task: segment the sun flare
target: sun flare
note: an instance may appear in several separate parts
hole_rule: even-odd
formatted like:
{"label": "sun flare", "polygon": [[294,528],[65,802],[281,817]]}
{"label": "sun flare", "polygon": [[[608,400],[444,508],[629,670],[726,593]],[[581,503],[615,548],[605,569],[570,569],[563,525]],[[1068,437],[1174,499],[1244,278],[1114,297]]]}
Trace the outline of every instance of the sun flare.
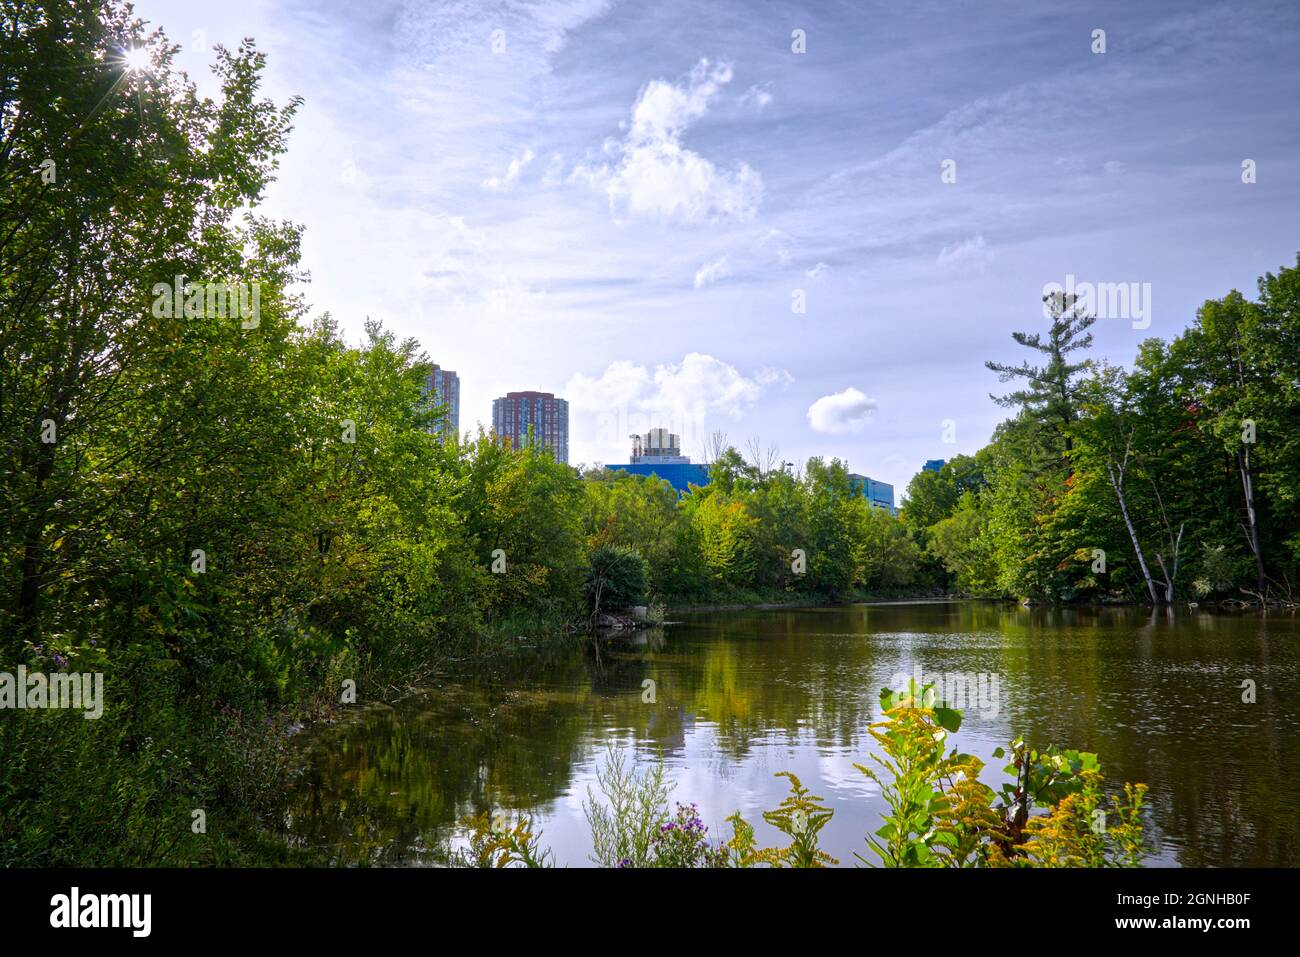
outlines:
{"label": "sun flare", "polygon": [[150,51],[145,47],[135,47],[125,51],[122,58],[123,63],[129,72],[142,72],[148,69],[151,64]]}

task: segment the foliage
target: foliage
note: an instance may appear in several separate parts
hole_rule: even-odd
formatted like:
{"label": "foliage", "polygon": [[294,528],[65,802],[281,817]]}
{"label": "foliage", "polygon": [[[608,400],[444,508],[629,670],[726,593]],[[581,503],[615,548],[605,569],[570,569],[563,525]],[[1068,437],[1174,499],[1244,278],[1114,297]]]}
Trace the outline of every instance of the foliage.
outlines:
{"label": "foliage", "polygon": [[1063,299],[1051,303],[1053,315],[1047,334],[1015,333],[1016,341],[1047,356],[1044,366],[988,364],[1004,381],[1021,380],[1025,386],[1001,399],[1016,411],[974,457],[958,457],[938,473],[921,472],[909,486],[902,520],[950,585],[967,594],[1059,601],[1145,601],[1164,604],[1187,598],[1247,596],[1256,602],[1294,602],[1300,567],[1300,434],[1293,426],[1300,418],[1300,256],[1296,265],[1261,277],[1255,301],[1236,291],[1204,303],[1189,327],[1171,341],[1145,340],[1128,368],[1070,357],[1091,345],[1090,320]]}
{"label": "foliage", "polygon": [[646,565],[639,553],[633,549],[615,545],[603,544],[594,549],[589,560],[589,569],[582,585],[582,592],[592,613],[596,614],[605,609],[624,609],[641,603],[645,598],[647,590]]}
{"label": "foliage", "polygon": [[880,770],[859,764],[854,766],[880,786],[882,796],[891,809],[882,827],[866,840],[887,867],[928,867],[965,865],[976,852],[974,839],[981,825],[988,828],[987,814],[976,815],[970,804],[988,810],[967,787],[958,790],[958,780],[978,786],[978,775],[983,763],[969,754],[945,753],[946,736],[960,727],[961,713],[936,703],[933,686],[918,687],[913,679],[904,692],[882,689],[881,702],[885,719],[870,726],[868,731],[881,747],[884,755],[870,755]]}
{"label": "foliage", "polygon": [[512,825],[500,818],[492,820],[486,812],[468,817],[461,822],[468,832],[468,849],[452,859],[453,865],[483,868],[505,868],[514,865],[530,868],[543,868],[552,866],[552,854],[540,847],[540,834],[533,835],[531,821],[523,816]]}
{"label": "foliage", "polygon": [[[890,809],[881,828],[866,840],[887,867],[1052,866],[1136,866],[1144,854],[1141,812],[1146,785],[1124,785],[1123,795],[1111,798],[1117,823],[1110,825],[1099,811],[1103,798],[1101,769],[1096,754],[1050,747],[1042,751],[1029,749],[1021,738],[1011,743],[1012,759],[1003,772],[1013,776],[996,791],[978,780],[984,764],[973,756],[945,750],[947,736],[960,728],[961,713],[937,701],[935,688],[910,682],[906,690],[882,689],[881,698],[885,719],[869,729],[885,756],[872,755],[881,771],[857,764],[858,769],[878,783]],[[1047,815],[1032,816],[1034,808],[1047,808]],[[993,754],[1001,758],[1007,753],[999,747]]]}
{"label": "foliage", "polygon": [[1192,584],[1193,590],[1197,596],[1203,598],[1212,594],[1227,591],[1236,582],[1242,580],[1244,573],[1242,563],[1226,551],[1226,546],[1222,544],[1212,546],[1209,542],[1203,542],[1199,574]]}
{"label": "foliage", "polygon": [[[1137,867],[1145,854],[1143,815],[1146,785],[1125,784],[1121,793],[1106,796],[1098,756],[1076,750],[1030,749],[1021,738],[1011,743],[1006,779],[997,790],[979,780],[985,765],[976,757],[947,748],[947,737],[960,728],[962,713],[937,700],[934,686],[911,683],[903,690],[881,689],[883,719],[868,728],[884,755],[870,755],[877,767],[855,766],[879,785],[889,810],[881,827],[865,839],[885,867]],[[733,837],[713,846],[695,804],[677,804],[674,814],[667,809],[671,785],[660,762],[640,774],[612,744],[597,778],[604,802],[589,788],[583,807],[592,833],[592,861],[601,867],[718,868],[819,868],[839,863],[819,847],[819,835],[834,813],[790,771],[777,773],[789,781],[790,793],[762,818],[791,841],[785,847],[759,847],[754,828],[737,811],[729,817]],[[550,866],[527,820],[489,824],[486,814],[463,821],[469,832],[469,849],[451,858],[458,867]]]}
{"label": "foliage", "polygon": [[764,820],[792,839],[786,848],[754,851],[747,860],[777,868],[788,866],[794,868],[816,868],[837,864],[838,860],[818,848],[818,834],[833,816],[833,811],[823,805],[821,797],[812,794],[793,772],[776,772],[790,781],[790,793],[777,808],[763,813]]}
{"label": "foliage", "polygon": [[661,827],[668,817],[667,802],[671,787],[661,762],[656,763],[643,773],[638,773],[635,764],[628,764],[622,752],[611,745],[607,748],[605,766],[596,770],[597,782],[606,803],[599,803],[591,787],[582,805],[592,833],[593,847],[592,861],[603,867],[654,867]]}
{"label": "foliage", "polygon": [[726,866],[727,855],[725,850],[712,848],[707,841],[708,829],[700,818],[695,804],[683,805],[678,803],[675,818],[660,825],[653,848],[654,866],[670,868],[693,868]]}
{"label": "foliage", "polygon": [[1118,824],[1108,825],[1101,788],[1102,775],[1095,768],[1079,771],[1079,787],[1061,798],[1048,814],[1030,819],[1025,827],[1025,840],[1015,848],[1022,856],[1015,858],[1016,865],[1032,867],[1137,867],[1145,853],[1141,816],[1146,790],[1146,785],[1125,784],[1123,795],[1111,798],[1111,811],[1118,819]]}
{"label": "foliage", "polygon": [[1068,456],[1072,448],[1071,426],[1078,416],[1078,383],[1081,374],[1089,368],[1089,361],[1071,362],[1067,357],[1072,353],[1089,348],[1094,338],[1087,331],[1097,318],[1084,313],[1073,296],[1059,293],[1042,297],[1051,321],[1046,340],[1038,333],[1015,332],[1011,335],[1017,343],[1047,357],[1044,366],[1033,366],[1024,361],[1018,366],[988,361],[985,366],[998,374],[1002,383],[1025,379],[1025,386],[1004,396],[992,398],[1001,405],[1019,409],[1030,420],[1041,424],[1059,439],[1069,468]]}

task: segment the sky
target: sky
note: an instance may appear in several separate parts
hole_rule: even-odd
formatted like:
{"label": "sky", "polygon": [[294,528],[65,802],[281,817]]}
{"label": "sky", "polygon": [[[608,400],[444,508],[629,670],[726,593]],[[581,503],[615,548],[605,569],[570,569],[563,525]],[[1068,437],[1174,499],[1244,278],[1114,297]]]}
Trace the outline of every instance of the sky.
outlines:
{"label": "sky", "polygon": [[491,424],[491,399],[512,390],[550,390],[570,401],[570,463],[627,462],[630,433],[667,426],[698,461],[715,430],[742,450],[753,441],[797,466],[813,455],[838,458],[901,492],[926,460],[977,451],[1006,414],[988,395],[1005,390],[983,361],[1021,361],[1012,331],[1045,329],[1041,298],[1054,284],[1115,284],[1099,307],[1094,357],[1127,364],[1145,337],[1173,338],[1194,319],[1198,304],[1236,288],[1253,295],[1260,274],[1293,264],[1300,245],[1300,4],[1285,2],[854,2],[382,0],[137,0],[135,11],[185,47],[176,63],[211,93],[211,47],[252,37],[268,57],[264,92],[278,102],[304,97],[280,172],[260,212],[302,224],[312,312],[329,311],[358,342],[366,316],[419,341],[430,359],[461,375],[461,431]]}

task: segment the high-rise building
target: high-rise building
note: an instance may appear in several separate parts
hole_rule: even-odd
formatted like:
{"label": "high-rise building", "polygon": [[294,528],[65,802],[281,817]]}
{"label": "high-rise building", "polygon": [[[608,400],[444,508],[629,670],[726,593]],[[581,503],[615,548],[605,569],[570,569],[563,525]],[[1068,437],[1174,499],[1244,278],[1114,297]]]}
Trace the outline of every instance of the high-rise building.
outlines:
{"label": "high-rise building", "polygon": [[855,473],[850,473],[849,477],[859,488],[862,495],[867,498],[871,505],[887,509],[892,514],[897,514],[894,503],[894,490],[892,485],[872,479],[866,476]]}
{"label": "high-rise building", "polygon": [[432,428],[433,432],[445,438],[449,436],[455,438],[459,436],[459,399],[460,383],[458,374],[453,371],[440,368],[437,364],[433,364],[432,369],[425,381],[423,392],[426,397],[432,395],[432,404],[436,406],[446,406],[445,415],[441,417]]}
{"label": "high-rise building", "polygon": [[608,469],[642,475],[654,475],[670,484],[680,494],[687,492],[692,485],[703,486],[709,483],[708,467],[691,463],[690,458],[681,455],[680,437],[662,428],[653,428],[643,435],[632,435],[631,463],[607,465]]}
{"label": "high-rise building", "polygon": [[633,442],[631,458],[631,463],[652,462],[682,464],[691,462],[689,458],[681,455],[680,436],[662,428],[653,428],[643,435],[637,434],[630,436]]}
{"label": "high-rise building", "polygon": [[927,460],[922,469],[923,471],[940,472],[947,461],[941,459],[935,460]]}
{"label": "high-rise building", "polygon": [[500,441],[507,442],[515,449],[520,449],[527,443],[530,430],[536,443],[552,450],[555,461],[568,464],[569,416],[568,401],[549,393],[532,391],[508,392],[505,397],[493,399],[493,428]]}

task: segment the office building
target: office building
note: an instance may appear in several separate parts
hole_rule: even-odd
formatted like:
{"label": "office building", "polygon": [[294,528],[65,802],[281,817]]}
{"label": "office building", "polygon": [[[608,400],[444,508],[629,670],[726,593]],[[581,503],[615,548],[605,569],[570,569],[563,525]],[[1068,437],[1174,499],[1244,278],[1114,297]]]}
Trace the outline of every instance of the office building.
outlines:
{"label": "office building", "polygon": [[567,401],[551,393],[532,391],[511,392],[493,401],[493,429],[499,440],[516,449],[522,448],[529,440],[530,431],[535,443],[551,450],[557,463],[569,464],[569,409]]}
{"label": "office building", "polygon": [[866,476],[855,473],[850,473],[849,477],[858,487],[862,495],[867,498],[871,505],[887,509],[893,515],[897,515],[894,503],[894,490],[892,485],[872,479]]}
{"label": "office building", "polygon": [[432,369],[424,382],[423,393],[426,397],[432,396],[432,405],[446,407],[444,413],[430,430],[444,438],[459,438],[459,398],[460,384],[458,374],[453,371],[440,368],[437,364],[433,364]]}
{"label": "office building", "polygon": [[681,454],[680,437],[662,428],[653,428],[643,435],[632,435],[632,452],[629,463],[608,465],[609,469],[641,475],[654,475],[667,482],[680,494],[687,492],[691,485],[701,486],[709,484],[708,467],[691,463],[690,458]]}
{"label": "office building", "polygon": [[943,467],[946,463],[946,460],[940,459],[936,460],[927,460],[921,471],[940,472]]}
{"label": "office building", "polygon": [[653,428],[643,435],[630,435],[633,443],[631,459],[631,463],[688,464],[691,459],[681,455],[680,436],[661,428]]}

